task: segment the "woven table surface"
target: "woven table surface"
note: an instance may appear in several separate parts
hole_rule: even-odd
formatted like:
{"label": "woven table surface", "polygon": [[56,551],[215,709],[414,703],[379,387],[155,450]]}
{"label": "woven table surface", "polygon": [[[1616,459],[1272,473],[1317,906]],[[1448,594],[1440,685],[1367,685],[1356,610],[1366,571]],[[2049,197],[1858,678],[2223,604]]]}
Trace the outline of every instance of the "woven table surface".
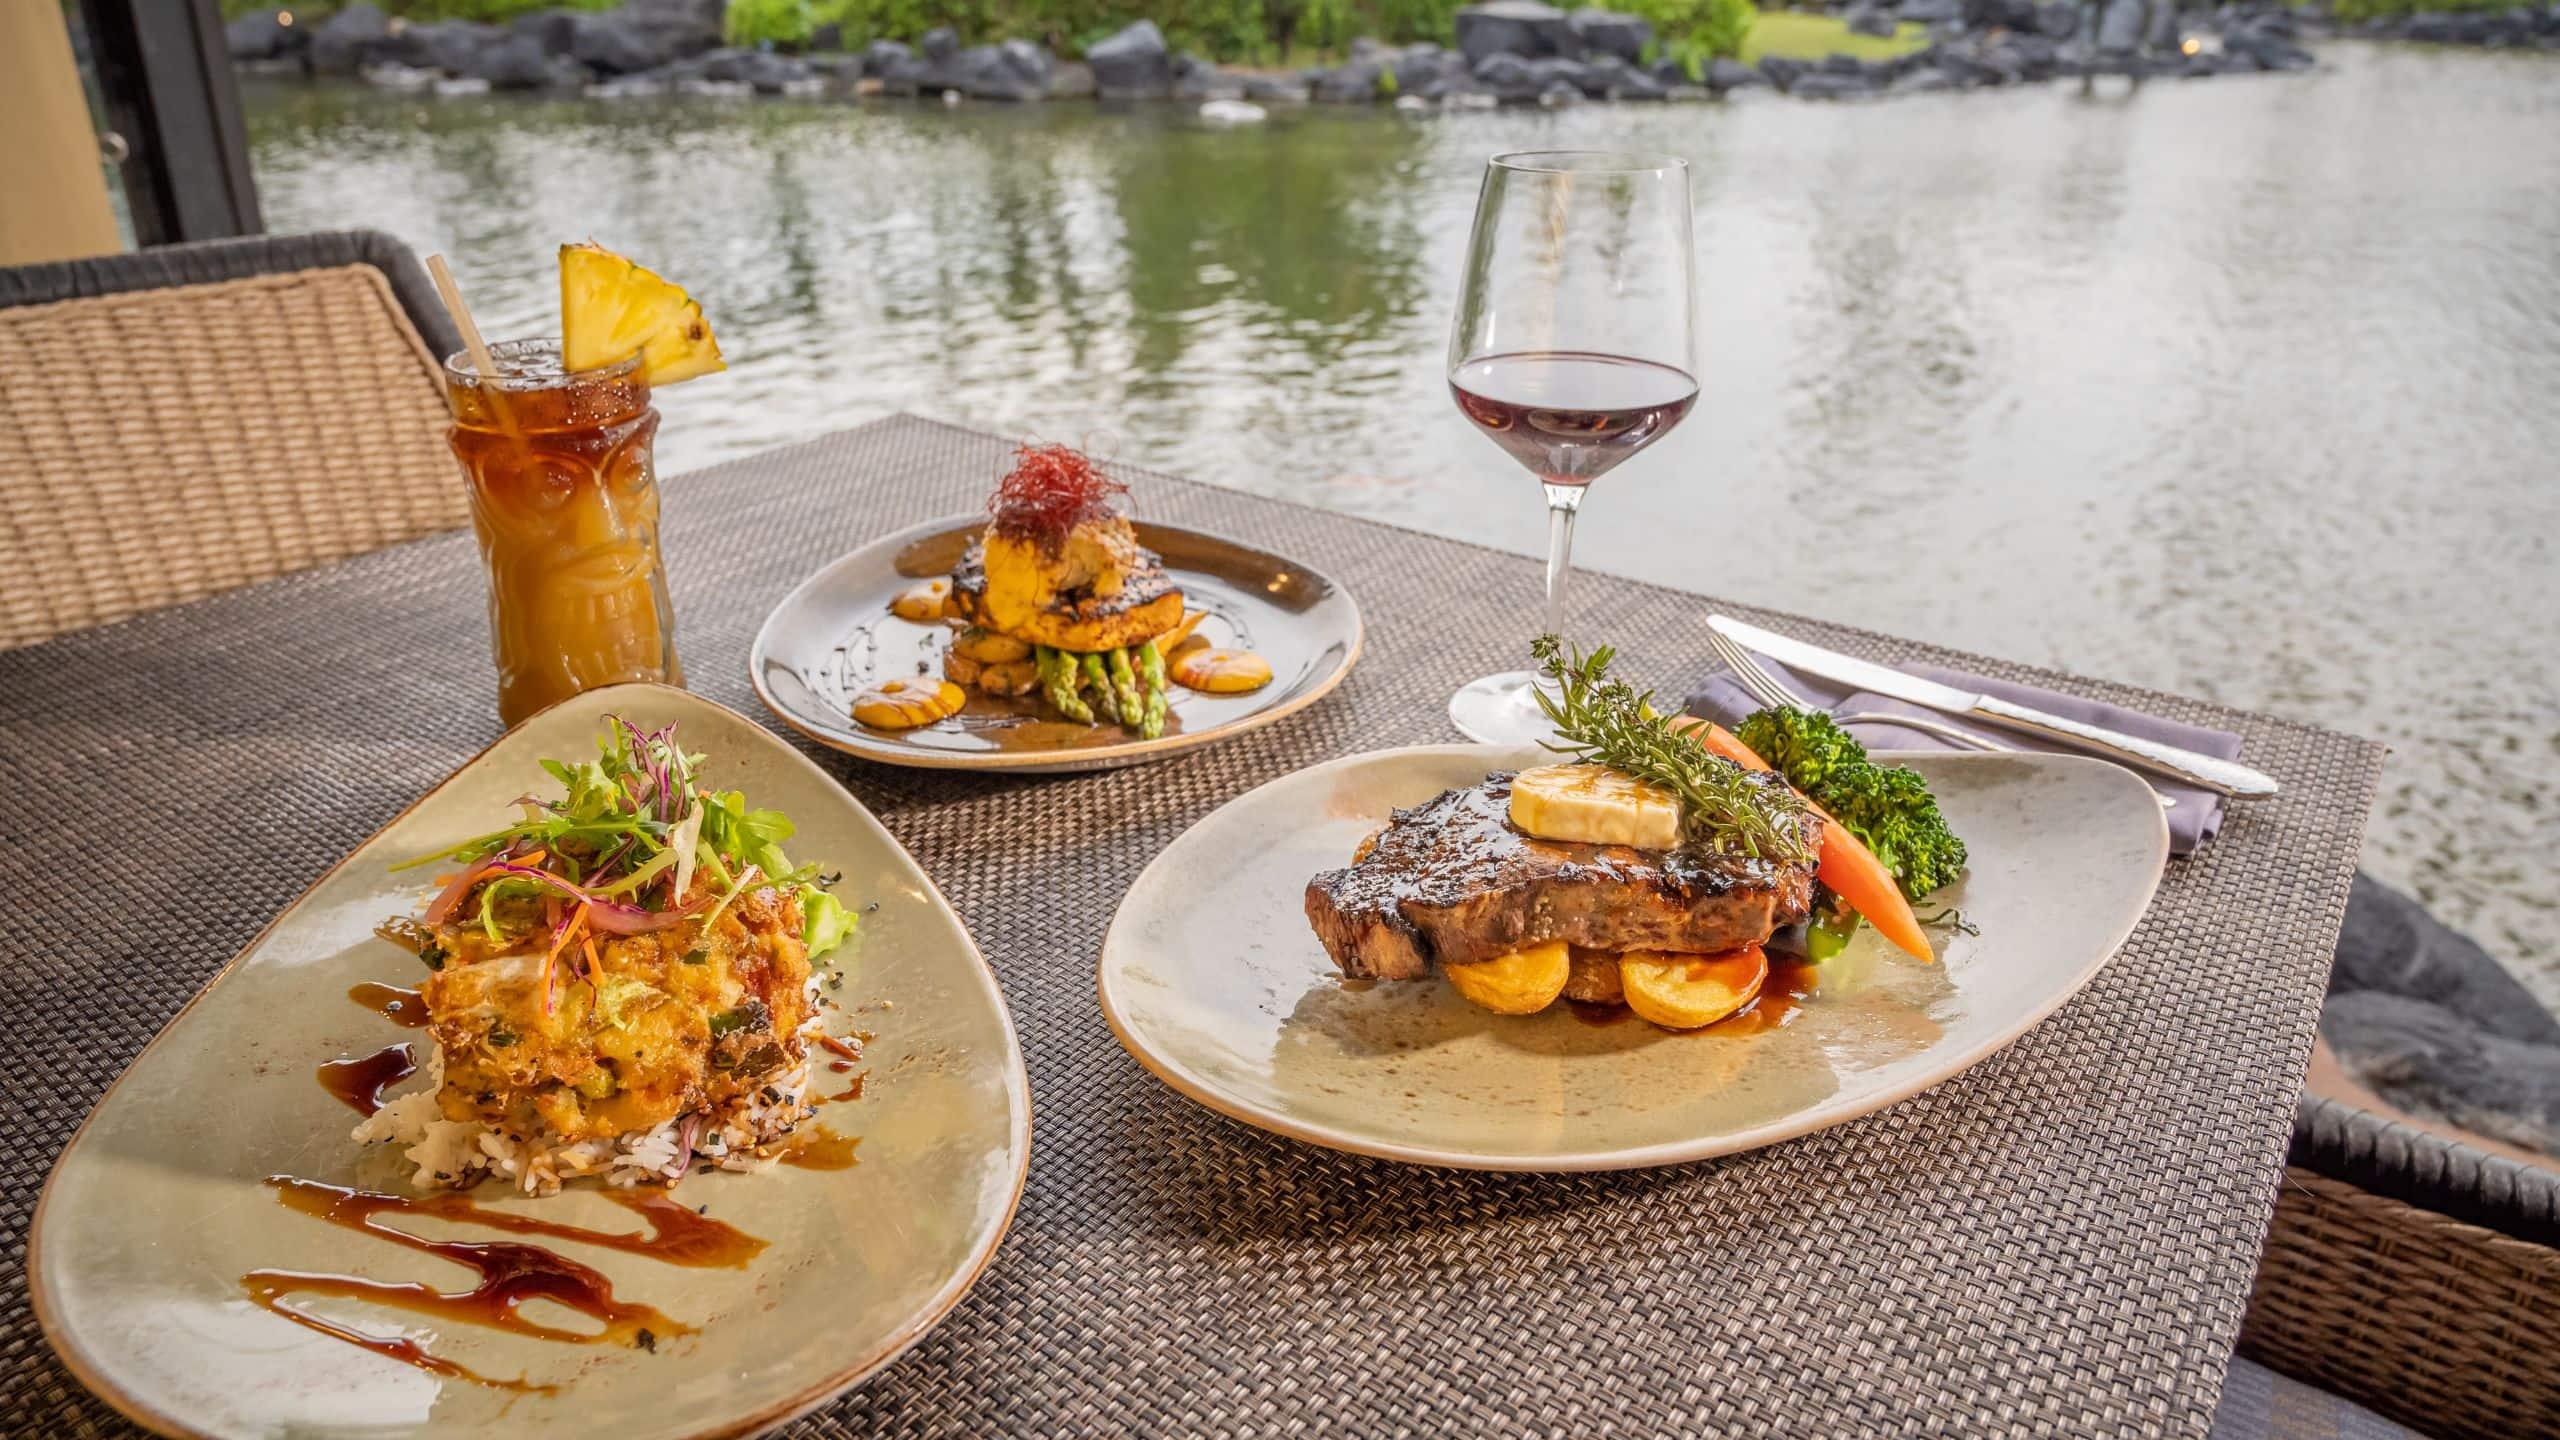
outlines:
{"label": "woven table surface", "polygon": [[[1225,533],[1321,567],[1356,593],[1369,623],[1368,652],[1338,694],[1281,725],[1155,765],[1083,776],[1006,778],[889,769],[815,752],[911,848],[969,922],[1005,988],[1026,1048],[1035,1115],[1030,1180],[1007,1240],[970,1295],[913,1351],[792,1435],[2205,1435],[2251,1285],[2381,752],[2363,741],[2201,703],[2079,680],[2079,691],[2244,734],[2246,759],[2282,779],[2281,799],[2235,807],[2219,841],[2171,867],[2147,919],[2084,993],[2011,1048],[1924,1094],[1864,1119],[1754,1153],[1658,1171],[1553,1177],[1425,1170],[1303,1147],[1212,1115],[1152,1080],[1112,1039],[1094,1003],[1093,962],[1119,895],[1148,859],[1193,821],[1254,784],[1349,751],[1451,739],[1443,707],[1459,683],[1519,663],[1538,566],[1529,559],[1126,469],[1144,517]],[[496,735],[480,573],[469,538],[449,535],[0,657],[0,1230],[0,1433],[82,1436],[128,1429],[54,1360],[28,1309],[24,1229],[58,1148],[115,1075],[199,985],[328,865]],[[1010,442],[904,417],[671,480],[665,540],[693,688],[763,719],[744,674],[749,641],[773,604],[820,563],[900,526],[981,506]],[[1578,583],[1576,632],[1621,646],[1623,673],[1679,695],[1707,656],[1700,597],[1593,576]],[[2056,683],[2024,668],[1732,606],[1825,644]]]}

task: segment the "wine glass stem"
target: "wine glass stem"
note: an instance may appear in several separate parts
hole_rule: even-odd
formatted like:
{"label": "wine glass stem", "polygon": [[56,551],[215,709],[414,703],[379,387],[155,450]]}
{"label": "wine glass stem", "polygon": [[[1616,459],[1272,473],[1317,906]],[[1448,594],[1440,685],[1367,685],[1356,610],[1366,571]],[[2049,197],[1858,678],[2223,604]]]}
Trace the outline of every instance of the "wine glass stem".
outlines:
{"label": "wine glass stem", "polygon": [[1545,574],[1545,601],[1541,627],[1543,633],[1562,635],[1565,587],[1570,568],[1570,555],[1576,517],[1584,492],[1584,486],[1550,483],[1544,485],[1550,509],[1550,533]]}

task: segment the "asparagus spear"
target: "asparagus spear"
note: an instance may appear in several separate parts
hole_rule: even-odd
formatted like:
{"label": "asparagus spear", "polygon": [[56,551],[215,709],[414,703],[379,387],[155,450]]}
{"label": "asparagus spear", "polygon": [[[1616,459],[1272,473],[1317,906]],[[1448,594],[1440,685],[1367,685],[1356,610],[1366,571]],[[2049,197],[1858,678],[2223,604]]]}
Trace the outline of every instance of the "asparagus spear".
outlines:
{"label": "asparagus spear", "polygon": [[1123,723],[1134,729],[1142,726],[1145,702],[1125,647],[1107,651],[1106,660]]}
{"label": "asparagus spear", "polygon": [[1151,739],[1161,737],[1169,709],[1169,688],[1161,654],[1151,642],[1136,648],[1140,677],[1146,690],[1146,709],[1139,728],[1142,738]]}
{"label": "asparagus spear", "polygon": [[1051,704],[1070,720],[1085,724],[1094,724],[1094,714],[1077,693],[1079,679],[1075,662],[1062,652],[1042,645],[1036,651],[1038,671],[1047,697]]}
{"label": "asparagus spear", "polygon": [[1095,709],[1116,723],[1121,719],[1114,690],[1100,654],[1085,652],[1078,657],[1084,684],[1095,691]]}

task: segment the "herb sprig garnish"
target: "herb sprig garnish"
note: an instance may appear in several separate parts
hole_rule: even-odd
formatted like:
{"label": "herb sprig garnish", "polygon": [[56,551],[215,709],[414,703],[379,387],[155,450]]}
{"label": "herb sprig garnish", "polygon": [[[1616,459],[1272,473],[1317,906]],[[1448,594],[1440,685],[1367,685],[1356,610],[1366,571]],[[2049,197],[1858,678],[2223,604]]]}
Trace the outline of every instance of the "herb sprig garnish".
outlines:
{"label": "herb sprig garnish", "polygon": [[1555,635],[1543,635],[1531,647],[1555,690],[1539,687],[1532,692],[1564,743],[1542,742],[1547,750],[1615,770],[1666,789],[1680,800],[1685,842],[1724,852],[1786,863],[1809,863],[1813,857],[1803,838],[1804,801],[1786,786],[1755,783],[1743,768],[1708,751],[1697,739],[1673,727],[1651,706],[1652,694],[1607,677],[1614,649],[1567,650]]}

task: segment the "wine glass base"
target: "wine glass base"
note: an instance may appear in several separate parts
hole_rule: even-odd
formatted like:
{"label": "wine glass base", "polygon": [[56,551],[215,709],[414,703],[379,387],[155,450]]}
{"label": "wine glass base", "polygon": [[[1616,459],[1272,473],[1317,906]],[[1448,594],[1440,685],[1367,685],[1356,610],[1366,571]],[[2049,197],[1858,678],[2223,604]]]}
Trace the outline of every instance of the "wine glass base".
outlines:
{"label": "wine glass base", "polygon": [[1474,741],[1498,745],[1533,745],[1557,739],[1556,731],[1535,700],[1533,672],[1515,671],[1484,677],[1468,684],[1453,695],[1448,708],[1453,726]]}

